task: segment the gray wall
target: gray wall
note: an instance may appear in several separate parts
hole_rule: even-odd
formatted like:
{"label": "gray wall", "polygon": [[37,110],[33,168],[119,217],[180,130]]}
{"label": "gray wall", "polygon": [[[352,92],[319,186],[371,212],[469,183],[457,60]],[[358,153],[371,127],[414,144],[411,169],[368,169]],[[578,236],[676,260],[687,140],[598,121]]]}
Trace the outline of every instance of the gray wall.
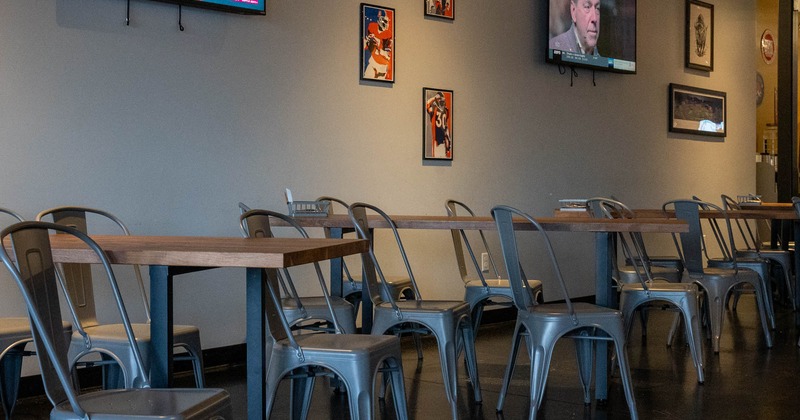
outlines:
{"label": "gray wall", "polygon": [[[574,83],[555,66],[544,63],[546,7],[542,0],[459,1],[454,22],[423,18],[422,1],[381,1],[397,10],[397,82],[390,86],[361,83],[358,78],[358,1],[268,0],[266,17],[251,17],[183,8],[184,32],[178,32],[176,6],[146,1],[132,1],[132,26],[124,26],[125,0],[0,0],[0,203],[31,217],[44,208],[67,204],[89,205],[113,211],[138,234],[197,235],[238,235],[236,202],[284,210],[282,190],[290,186],[299,200],[327,194],[376,204],[395,214],[444,214],[443,200],[452,197],[466,201],[485,214],[494,203],[513,204],[541,216],[552,214],[558,199],[613,194],[635,207],[653,207],[668,199],[696,195],[716,200],[720,193],[739,194],[754,191],[753,137],[755,133],[754,74],[755,1],[729,0],[716,5],[715,71],[709,74],[684,69],[684,2],[639,1],[638,75],[596,73],[581,69]],[[205,347],[219,347],[244,341],[244,270],[215,270],[176,280],[176,322],[191,322],[201,327]],[[728,95],[728,137],[723,141],[667,133],[667,86],[672,82],[725,91]],[[463,291],[454,263],[449,232],[403,232],[426,297],[459,298]],[[431,164],[421,160],[421,87],[455,90],[455,160],[447,164]],[[559,233],[556,238],[574,296],[592,294],[592,235]],[[4,272],[0,284],[0,315],[23,314],[17,293]],[[554,285],[546,279],[547,299],[559,299]]]}

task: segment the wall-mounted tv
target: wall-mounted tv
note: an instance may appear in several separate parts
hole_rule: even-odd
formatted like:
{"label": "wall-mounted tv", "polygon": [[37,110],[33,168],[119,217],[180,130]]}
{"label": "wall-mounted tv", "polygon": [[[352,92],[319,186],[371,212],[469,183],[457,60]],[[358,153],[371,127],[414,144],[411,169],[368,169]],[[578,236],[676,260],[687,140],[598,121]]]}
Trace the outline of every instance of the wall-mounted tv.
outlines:
{"label": "wall-mounted tv", "polygon": [[636,73],[636,0],[549,0],[548,48],[546,58],[548,62],[570,66],[579,66],[593,69],[627,73]]}
{"label": "wall-mounted tv", "polygon": [[181,5],[215,10],[243,14],[249,14],[266,15],[266,0],[155,0],[157,1],[177,4]]}

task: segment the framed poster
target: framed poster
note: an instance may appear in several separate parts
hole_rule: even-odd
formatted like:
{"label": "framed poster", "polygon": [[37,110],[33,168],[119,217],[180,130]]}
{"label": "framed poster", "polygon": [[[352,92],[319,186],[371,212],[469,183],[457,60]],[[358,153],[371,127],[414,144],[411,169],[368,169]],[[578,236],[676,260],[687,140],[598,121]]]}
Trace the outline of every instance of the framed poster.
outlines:
{"label": "framed poster", "polygon": [[675,84],[669,84],[669,131],[683,133],[721,137],[726,137],[727,132],[726,111],[726,93],[722,92]]}
{"label": "framed poster", "polygon": [[453,160],[453,90],[423,88],[422,98],[423,102],[423,159],[448,160]]}
{"label": "framed poster", "polygon": [[454,12],[455,0],[424,0],[425,16],[430,16],[452,20],[454,20]]}
{"label": "framed poster", "polygon": [[714,5],[695,0],[687,0],[686,7],[686,28],[685,63],[686,67],[706,71],[713,71],[714,45]]}
{"label": "framed poster", "polygon": [[363,3],[359,6],[361,10],[361,54],[360,79],[365,80],[370,80],[393,83],[395,72],[395,9],[371,5]]}

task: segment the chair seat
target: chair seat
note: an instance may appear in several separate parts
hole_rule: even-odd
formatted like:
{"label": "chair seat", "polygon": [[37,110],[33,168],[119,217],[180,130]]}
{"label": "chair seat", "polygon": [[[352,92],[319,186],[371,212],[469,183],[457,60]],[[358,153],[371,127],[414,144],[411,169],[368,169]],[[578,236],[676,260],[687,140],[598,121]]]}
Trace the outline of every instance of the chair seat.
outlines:
{"label": "chair seat", "polygon": [[[418,313],[423,313],[427,312],[434,313],[451,312],[455,314],[470,314],[469,304],[464,301],[425,300],[405,300],[403,301],[397,301],[396,304],[401,311],[408,312],[412,311]],[[391,304],[387,303],[382,303],[376,306],[376,309],[388,309],[393,310]]]}
{"label": "chair seat", "polygon": [[[658,266],[650,265],[650,271],[653,278],[660,278],[673,283],[677,283],[681,281],[683,272],[673,267]],[[640,282],[640,278],[632,266],[619,267],[620,280],[622,283],[631,284]],[[644,273],[640,270],[640,274],[644,277]]]}
{"label": "chair seat", "polygon": [[[654,292],[665,292],[684,293],[687,291],[697,291],[698,289],[697,285],[690,283],[676,283],[660,281],[647,282],[647,290]],[[645,290],[644,286],[640,283],[623,284],[622,290],[641,291]]]}
{"label": "chair seat", "polygon": [[[553,317],[551,318],[570,316],[570,312],[568,306],[564,303],[550,303],[548,304],[539,304],[528,307],[528,312],[537,316]],[[606,315],[611,316],[622,317],[622,312],[618,310],[583,302],[573,302],[572,304],[576,317],[580,318],[583,314],[589,314],[593,317]]]}
{"label": "chair seat", "polygon": [[[152,418],[165,419],[195,419],[224,418],[231,418],[230,396],[226,390],[209,388],[201,389],[129,389],[105,391],[83,394],[78,397],[81,407],[95,420],[112,419]],[[51,413],[51,420],[78,419],[67,401],[57,405]]]}
{"label": "chair seat", "polygon": [[[486,284],[489,290],[489,294],[493,294],[493,293],[506,295],[506,294],[510,296],[510,290],[509,280],[505,279],[486,279]],[[465,281],[465,288],[484,288],[484,286],[480,279],[470,279]],[[538,289],[542,287],[542,282],[539,280],[528,280],[528,284],[531,289]]]}
{"label": "chair seat", "polygon": [[[105,324],[96,326],[84,328],[91,338],[96,341],[121,342],[127,344],[127,339],[123,324]],[[176,343],[181,342],[182,337],[199,334],[199,330],[196,326],[180,325],[173,325],[173,336]],[[138,323],[136,324],[131,324],[133,331],[137,341],[141,341],[150,342],[150,325]],[[82,343],[84,339],[76,333],[74,337]]]}
{"label": "chair seat", "polygon": [[[301,302],[305,311],[305,317],[300,311],[294,298],[283,298],[281,302],[282,309],[290,325],[294,325],[303,320],[325,320],[332,323],[331,313],[323,296],[312,296],[310,297],[301,297]],[[336,313],[337,320],[345,333],[352,334],[356,333],[355,314],[354,306],[344,298],[334,296],[330,296],[331,306]]]}
{"label": "chair seat", "polygon": [[[386,349],[390,351],[395,351],[400,354],[400,344],[399,340],[396,336],[386,335],[377,336],[358,334],[305,334],[295,336],[295,339],[302,348],[305,354],[316,353],[337,354],[341,357],[351,357],[356,358],[363,354],[374,352],[378,352],[382,349]],[[287,349],[294,351],[288,345]]]}
{"label": "chair seat", "polygon": [[[26,317],[4,317],[0,319],[0,353],[4,349],[16,343],[32,340],[31,328],[29,319]],[[62,322],[65,333],[71,334],[72,328],[68,322]]]}

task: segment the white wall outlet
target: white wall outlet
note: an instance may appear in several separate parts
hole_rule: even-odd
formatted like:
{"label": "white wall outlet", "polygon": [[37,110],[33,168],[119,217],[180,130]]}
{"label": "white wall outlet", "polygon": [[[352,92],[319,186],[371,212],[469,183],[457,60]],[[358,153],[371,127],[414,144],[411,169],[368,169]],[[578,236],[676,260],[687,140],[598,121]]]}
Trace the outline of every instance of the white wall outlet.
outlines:
{"label": "white wall outlet", "polygon": [[489,262],[488,253],[485,252],[481,254],[481,269],[484,273],[489,271]]}

